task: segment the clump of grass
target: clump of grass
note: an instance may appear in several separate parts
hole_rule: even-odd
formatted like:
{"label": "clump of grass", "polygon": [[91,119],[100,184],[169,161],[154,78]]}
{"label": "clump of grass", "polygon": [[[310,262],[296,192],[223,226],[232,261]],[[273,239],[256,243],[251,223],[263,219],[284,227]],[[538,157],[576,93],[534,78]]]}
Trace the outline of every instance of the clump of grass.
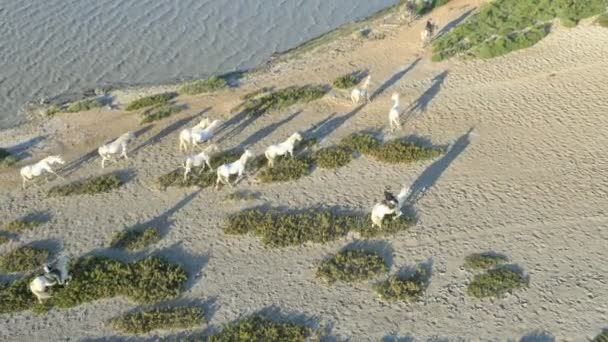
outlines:
{"label": "clump of grass", "polygon": [[241,109],[246,116],[251,117],[255,117],[260,116],[269,112],[287,108],[298,103],[307,103],[320,98],[326,94],[327,90],[325,87],[321,86],[305,85],[307,86],[295,86],[282,89],[266,94],[262,96],[249,98],[242,103],[237,109]]}
{"label": "clump of grass", "polygon": [[28,285],[31,279],[25,278],[21,278],[9,284],[0,284],[0,314],[22,311],[33,307],[37,302],[36,298],[30,291]]}
{"label": "clump of grass", "polygon": [[61,112],[62,110],[61,106],[54,104],[52,105],[50,105],[46,110],[45,115],[50,116],[52,116],[56,114]]}
{"label": "clump of grass", "polygon": [[354,282],[369,279],[380,274],[388,272],[388,267],[384,259],[376,253],[359,250],[347,250],[339,252],[322,262],[318,267],[316,272],[316,276],[327,283],[331,284],[337,281],[350,282]]}
{"label": "clump of grass", "polygon": [[495,267],[496,266],[508,262],[508,259],[504,256],[492,253],[475,253],[469,255],[465,257],[464,267],[470,269],[474,269],[483,270]]}
{"label": "clump of grass", "polygon": [[0,245],[4,244],[10,241],[11,240],[9,236],[4,235],[0,235]]}
{"label": "clump of grass", "polygon": [[428,275],[426,270],[422,268],[418,268],[411,276],[403,276],[395,275],[391,276],[386,280],[382,282],[375,287],[375,291],[377,292],[381,299],[389,301],[398,301],[411,302],[417,300],[425,291],[428,285],[427,283]]}
{"label": "clump of grass", "polygon": [[380,161],[391,163],[411,163],[419,161],[423,161],[433,159],[439,156],[443,153],[443,150],[435,147],[426,147],[402,140],[398,139],[388,142],[373,150],[368,153]]}
{"label": "clump of grass", "polygon": [[368,154],[377,149],[380,145],[379,141],[372,135],[367,133],[355,133],[346,137],[341,140],[340,145],[363,154]]}
{"label": "clump of grass", "polygon": [[353,214],[335,214],[329,211],[324,211],[316,209],[312,209],[289,213],[281,212],[276,210],[262,211],[258,209],[250,209],[230,216],[226,225],[223,230],[226,234],[235,235],[243,235],[251,233],[261,238],[263,244],[270,247],[282,247],[300,245],[307,242],[322,243],[333,241],[345,236],[350,231],[358,232],[361,236],[366,238],[393,234],[408,229],[414,224],[414,220],[403,216],[397,220],[391,220],[383,225],[381,229],[372,227],[370,217]]}
{"label": "clump of grass", "polygon": [[16,249],[1,256],[0,257],[0,271],[15,273],[25,272],[42,266],[48,259],[50,254],[48,250],[28,246],[24,246]]}
{"label": "clump of grass", "polygon": [[606,329],[603,331],[592,340],[591,342],[608,342],[608,329]]}
{"label": "clump of grass", "polygon": [[[608,12],[607,12],[598,16],[597,21],[596,19],[597,24],[603,27],[607,27],[608,29]],[[608,340],[608,337],[607,338]]]}
{"label": "clump of grass", "polygon": [[181,85],[178,89],[178,93],[181,94],[194,95],[213,92],[228,87],[228,83],[225,78],[217,76],[213,76],[203,80],[198,80]]}
{"label": "clump of grass", "polygon": [[159,93],[161,94],[156,94],[148,96],[143,97],[139,99],[132,101],[126,108],[127,111],[131,111],[138,110],[143,108],[152,106],[157,105],[167,104],[171,100],[176,97],[176,93]]}
{"label": "clump of grass", "polygon": [[273,167],[267,167],[262,168],[258,175],[258,179],[264,183],[281,182],[296,180],[301,178],[309,174],[312,168],[313,162],[308,156],[295,156],[293,157],[279,157],[275,159]]}
{"label": "clump of grass", "polygon": [[31,230],[43,224],[44,223],[36,220],[34,220],[18,219],[5,224],[4,228],[8,231],[16,233],[22,232],[27,230]]}
{"label": "clump of grass", "polygon": [[172,115],[180,112],[186,109],[186,106],[182,105],[161,105],[161,106],[145,111],[141,122],[142,124],[149,123],[163,119]]}
{"label": "clump of grass", "polygon": [[311,335],[311,328],[293,323],[284,321],[277,321],[266,318],[258,314],[254,314],[237,322],[226,324],[219,333],[213,335],[208,338],[208,342],[253,342],[282,341],[305,342],[307,338]]}
{"label": "clump of grass", "polygon": [[479,298],[492,297],[499,297],[510,291],[523,287],[528,285],[528,281],[521,273],[505,267],[491,269],[479,275],[473,280],[470,283],[467,288],[467,293],[472,296]]}
{"label": "clump of grass", "polygon": [[65,196],[82,195],[86,194],[90,195],[108,192],[118,188],[124,184],[119,175],[113,173],[100,176],[93,177],[63,185],[54,186],[48,190],[48,196]]}
{"label": "clump of grass", "polygon": [[170,307],[168,308],[156,308],[148,310],[125,314],[114,319],[110,322],[113,328],[123,333],[134,334],[142,334],[159,329],[167,330],[180,329],[185,329],[200,326],[204,321],[204,313],[201,308],[187,307]]}
{"label": "clump of grass", "polygon": [[327,169],[336,169],[346,165],[353,159],[352,151],[344,146],[331,146],[319,150],[315,152],[313,156],[314,160],[319,167]]}
{"label": "clump of grass", "polygon": [[334,87],[341,89],[348,89],[353,87],[358,84],[360,80],[357,72],[353,72],[353,73],[346,74],[339,77],[335,79],[333,83]]}
{"label": "clump of grass", "polygon": [[570,0],[548,1],[508,0],[496,0],[485,4],[481,9],[451,31],[436,39],[433,45],[433,60],[438,61],[460,55],[471,57],[489,58],[503,55],[509,52],[531,46],[546,36],[553,19],[558,18],[567,26],[574,26],[582,19],[604,12],[606,4],[604,0]]}
{"label": "clump of grass", "polygon": [[158,228],[154,227],[149,227],[144,229],[129,229],[118,232],[113,236],[110,242],[110,248],[123,248],[133,252],[143,249],[161,240],[160,233]]}
{"label": "clump of grass", "polygon": [[65,112],[70,113],[74,113],[91,110],[92,109],[97,108],[102,106],[102,102],[98,99],[85,99],[87,100],[83,100],[75,102],[69,104],[65,110]]}
{"label": "clump of grass", "polygon": [[256,192],[244,190],[240,190],[242,191],[236,191],[227,196],[226,199],[232,201],[250,201],[258,199],[260,196],[260,194]]}
{"label": "clump of grass", "polygon": [[0,168],[4,167],[8,167],[16,163],[18,159],[14,156],[8,151],[6,149],[0,148]]}

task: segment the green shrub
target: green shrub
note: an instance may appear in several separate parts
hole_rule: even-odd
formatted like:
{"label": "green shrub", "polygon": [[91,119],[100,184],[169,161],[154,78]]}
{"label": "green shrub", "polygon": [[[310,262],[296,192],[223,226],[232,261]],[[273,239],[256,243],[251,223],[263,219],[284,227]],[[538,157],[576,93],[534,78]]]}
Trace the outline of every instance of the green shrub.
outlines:
{"label": "green shrub", "polygon": [[598,17],[596,21],[600,26],[604,27],[608,27],[608,12],[606,13],[604,13],[599,16]]}
{"label": "green shrub", "polygon": [[458,55],[488,58],[503,55],[511,51],[531,46],[546,36],[551,21],[559,17],[566,26],[574,26],[582,19],[604,12],[606,4],[604,0],[543,0],[539,1],[519,0],[495,0],[485,4],[475,13],[464,22],[435,40],[433,44],[433,60],[438,61]]}
{"label": "green shrub", "polygon": [[499,264],[505,264],[509,260],[504,256],[492,253],[475,253],[465,257],[464,267],[470,269],[481,269],[483,270],[495,267]]}
{"label": "green shrub", "polygon": [[371,153],[377,149],[380,145],[379,141],[372,135],[367,133],[355,133],[346,137],[341,140],[340,145],[363,154],[367,154]]}
{"label": "green shrub", "polygon": [[389,301],[402,301],[409,302],[417,300],[425,291],[427,287],[427,282],[428,276],[427,271],[419,267],[412,276],[403,276],[395,275],[391,276],[386,280],[382,282],[375,287],[375,291],[377,292],[381,299]]}
{"label": "green shrub", "polygon": [[273,167],[267,167],[262,168],[258,175],[258,179],[264,183],[281,182],[296,180],[310,174],[312,167],[312,160],[305,156],[295,156],[293,157],[279,157],[275,158]]}
{"label": "green shrub", "polygon": [[161,105],[161,106],[145,111],[141,122],[142,124],[149,123],[163,119],[172,115],[180,112],[186,109],[186,106],[182,105]]}
{"label": "green shrub", "polygon": [[314,160],[319,167],[327,169],[336,169],[346,165],[353,159],[353,156],[351,150],[345,147],[341,146],[332,146],[321,149],[315,152],[313,156]]}
{"label": "green shrub", "polygon": [[213,76],[209,78],[202,80],[198,80],[181,85],[178,89],[178,93],[181,94],[194,95],[213,92],[228,87],[228,83],[223,77]]}
{"label": "green shrub", "polygon": [[271,92],[273,89],[273,87],[265,87],[261,88],[245,94],[242,97],[241,95],[241,100],[244,101],[257,97],[263,94]]}
{"label": "green shrub", "polygon": [[8,151],[6,149],[0,148],[0,168],[4,167],[8,167],[16,163],[18,159],[14,156]]}
{"label": "green shrub", "polygon": [[157,94],[143,97],[139,99],[132,101],[126,108],[127,111],[131,111],[138,110],[143,108],[152,106],[157,105],[167,104],[171,100],[176,97],[176,93],[160,93],[162,94]]}
{"label": "green shrub", "polygon": [[334,87],[341,89],[347,89],[351,88],[355,86],[359,83],[360,79],[357,76],[358,72],[353,72],[355,73],[351,73],[343,75],[335,79],[333,83]]}
{"label": "green shrub", "polygon": [[10,241],[11,240],[9,236],[4,235],[0,235],[0,245],[4,244]]}
{"label": "green shrub", "polygon": [[368,215],[364,216],[352,214],[334,214],[328,211],[323,211],[316,209],[311,209],[293,213],[286,213],[273,210],[263,212],[257,209],[243,211],[230,216],[224,230],[225,234],[242,235],[251,233],[261,238],[264,245],[271,247],[282,247],[298,245],[308,242],[323,243],[336,240],[343,237],[350,231],[354,231],[367,238],[394,234],[408,229],[416,222],[412,219],[402,216],[397,220],[390,220],[380,228],[373,227]]}
{"label": "green shrub", "polygon": [[22,232],[27,230],[31,230],[43,224],[44,223],[36,220],[31,220],[19,219],[10,222],[4,225],[4,228],[8,231],[16,233]]}
{"label": "green shrub", "polygon": [[48,196],[65,196],[82,195],[86,194],[90,195],[108,192],[118,188],[124,184],[119,175],[113,173],[100,176],[93,177],[63,185],[54,186],[48,190]]}
{"label": "green shrub", "polygon": [[256,314],[236,322],[230,323],[224,326],[220,332],[209,337],[208,342],[261,342],[274,341],[305,342],[307,337],[311,335],[311,329],[307,327],[289,322],[281,322],[272,320],[264,317],[258,314]]}
{"label": "green shrub", "polygon": [[603,331],[592,340],[591,342],[608,342],[608,329],[606,329]]}
{"label": "green shrub", "polygon": [[307,103],[320,98],[326,94],[327,90],[322,86],[317,86],[308,85],[304,86],[295,86],[286,88],[266,94],[262,96],[249,98],[242,103],[236,110],[242,109],[243,113],[249,117],[255,117],[260,116],[269,112],[287,108],[298,103]]}
{"label": "green shrub", "polygon": [[52,116],[56,114],[61,112],[62,110],[63,109],[59,106],[54,104],[50,106],[46,109],[46,115],[48,116]]}
{"label": "green shrub", "polygon": [[98,99],[86,99],[88,100],[84,100],[75,102],[69,104],[65,110],[65,112],[71,113],[75,113],[89,110],[100,107],[102,106],[102,102]]}
{"label": "green shrub", "polygon": [[204,321],[204,313],[201,308],[187,307],[170,307],[168,308],[156,308],[148,310],[125,314],[112,320],[111,323],[113,328],[123,333],[134,334],[142,334],[159,329],[167,330],[172,329],[185,329],[200,326]]}
{"label": "green shrub", "polygon": [[24,272],[41,267],[48,259],[50,254],[48,250],[28,246],[24,246],[16,249],[1,256],[0,257],[0,271],[12,273],[17,273]]}
{"label": "green shrub", "polygon": [[369,152],[372,156],[381,161],[389,163],[411,163],[419,161],[423,161],[433,159],[439,156],[444,152],[441,149],[433,147],[425,147],[409,142],[398,139],[388,142]]}
{"label": "green shrub", "polygon": [[499,297],[512,290],[527,286],[528,282],[521,273],[509,269],[505,267],[501,267],[499,268],[491,269],[480,275],[470,282],[467,288],[467,293],[472,296],[479,298],[490,297]]}
{"label": "green shrub", "polygon": [[316,276],[327,283],[331,284],[337,281],[350,282],[362,281],[387,272],[389,269],[384,260],[380,255],[372,252],[351,250],[339,252],[322,262],[317,269]]}
{"label": "green shrub", "polygon": [[30,292],[28,284],[31,279],[27,278],[21,278],[9,284],[0,284],[0,314],[23,311],[33,307],[37,302],[36,297]]}
{"label": "green shrub", "polygon": [[110,248],[123,248],[132,251],[137,251],[145,248],[161,240],[160,234],[158,228],[154,227],[149,227],[145,229],[129,229],[118,232],[112,237],[110,244]]}

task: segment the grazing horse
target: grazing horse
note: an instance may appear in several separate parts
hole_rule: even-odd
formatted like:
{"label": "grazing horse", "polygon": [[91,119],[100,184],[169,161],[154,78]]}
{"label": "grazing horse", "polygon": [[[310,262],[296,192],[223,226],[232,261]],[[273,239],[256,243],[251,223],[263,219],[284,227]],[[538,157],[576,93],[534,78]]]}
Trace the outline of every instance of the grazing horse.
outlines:
{"label": "grazing horse", "polygon": [[63,178],[56,173],[51,167],[54,164],[58,164],[63,165],[65,162],[61,157],[57,156],[49,156],[32,165],[25,166],[19,171],[23,181],[22,186],[25,190],[26,181],[33,182],[34,178],[41,176],[46,173],[51,173],[58,177]]}
{"label": "grazing horse", "polygon": [[58,284],[61,285],[67,284],[71,278],[68,273],[69,258],[66,256],[60,256],[52,266],[48,265],[44,265],[44,274],[33,279],[29,284],[29,289],[37,298],[40,304],[44,298],[45,299],[51,298],[51,296],[48,292],[48,288],[49,288]]}

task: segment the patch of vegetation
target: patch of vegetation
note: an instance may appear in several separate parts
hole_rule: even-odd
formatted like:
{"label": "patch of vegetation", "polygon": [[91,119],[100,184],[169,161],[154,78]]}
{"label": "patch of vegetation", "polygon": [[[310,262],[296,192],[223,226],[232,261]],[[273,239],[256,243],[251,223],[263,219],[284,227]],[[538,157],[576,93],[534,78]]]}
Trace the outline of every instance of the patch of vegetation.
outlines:
{"label": "patch of vegetation", "polygon": [[209,78],[202,80],[198,80],[181,85],[178,89],[178,93],[181,94],[194,95],[213,92],[228,87],[228,83],[225,78],[217,76],[213,76]]}
{"label": "patch of vegetation", "polygon": [[90,195],[108,192],[118,188],[124,184],[119,175],[113,173],[100,176],[93,177],[63,185],[54,186],[48,190],[48,196],[65,196],[82,195],[86,194]]}
{"label": "patch of vegetation", "polygon": [[45,114],[48,116],[52,116],[62,111],[62,108],[59,106],[55,104],[51,105],[46,109],[46,110]]}
{"label": "patch of vegetation", "polygon": [[528,285],[528,281],[521,273],[505,267],[501,267],[499,268],[491,269],[479,275],[473,280],[470,283],[467,288],[467,293],[472,296],[479,298],[492,297],[499,297],[511,291]]}
{"label": "patch of vegetation", "polygon": [[[607,27],[608,29],[608,12],[607,12],[598,16],[597,21],[596,19],[597,24],[603,27]],[[607,338],[608,340],[608,337]]]}
{"label": "patch of vegetation", "polygon": [[346,74],[339,77],[334,80],[333,85],[335,87],[341,89],[347,89],[351,88],[355,86],[359,83],[360,79],[358,76],[358,72],[354,72],[352,73]]}
{"label": "patch of vegetation", "polygon": [[4,244],[10,241],[11,240],[9,236],[4,235],[0,235],[0,245]]}
{"label": "patch of vegetation", "polygon": [[606,329],[603,331],[592,340],[591,342],[608,342],[608,329]]}
{"label": "patch of vegetation", "polygon": [[363,154],[367,154],[371,153],[379,148],[380,143],[373,135],[366,133],[355,133],[346,137],[341,140],[340,145]]}
{"label": "patch of vegetation", "polygon": [[87,100],[83,100],[71,103],[65,108],[65,112],[70,113],[74,113],[91,110],[91,109],[98,108],[102,106],[102,102],[98,99],[85,99]]}
{"label": "patch of vegetation", "polygon": [[149,123],[163,119],[172,115],[180,112],[186,109],[186,106],[182,105],[164,105],[145,111],[141,122],[142,124]]}
{"label": "patch of vegetation", "polygon": [[112,320],[111,324],[114,329],[123,333],[134,334],[142,334],[159,329],[167,330],[174,329],[185,329],[200,326],[204,321],[204,313],[201,308],[189,307],[170,307],[168,308],[156,308],[148,310],[125,314]]}
{"label": "patch of vegetation", "polygon": [[376,286],[375,289],[381,299],[389,301],[398,301],[411,302],[417,300],[425,291],[428,285],[427,283],[428,275],[426,270],[422,268],[418,268],[412,276],[403,276],[395,275],[391,276],[386,280]]}
{"label": "patch of vegetation", "polygon": [[376,253],[359,250],[348,250],[339,252],[322,262],[317,269],[316,276],[327,283],[331,284],[337,281],[350,282],[354,282],[369,279],[380,274],[388,272],[389,269],[382,257]]}
{"label": "patch of vegetation", "polygon": [[110,244],[110,248],[124,248],[131,252],[143,249],[161,240],[159,229],[155,227],[149,227],[144,229],[129,229],[118,232],[112,237]]}
{"label": "patch of vegetation", "polygon": [[4,225],[4,227],[7,231],[17,233],[22,232],[27,230],[31,230],[43,224],[44,223],[36,220],[34,220],[19,219],[10,222]]}
{"label": "patch of vegetation", "polygon": [[275,158],[273,167],[269,167],[267,166],[261,169],[257,176],[259,180],[264,183],[281,182],[296,180],[308,175],[312,169],[313,162],[308,156],[296,156],[292,157],[284,156]]}
{"label": "patch of vegetation", "polygon": [[388,142],[375,149],[368,153],[380,161],[390,163],[411,163],[419,161],[423,161],[433,159],[439,156],[443,153],[443,150],[435,147],[426,147],[418,145],[414,143],[405,141],[400,139],[396,139]]}
{"label": "patch of vegetation", "polygon": [[126,107],[126,111],[132,111],[156,105],[160,105],[167,104],[171,100],[176,97],[176,93],[159,93],[161,94],[156,94],[148,96],[143,97],[139,99],[133,101]]}
{"label": "patch of vegetation", "polygon": [[534,45],[548,34],[552,20],[558,18],[567,26],[574,26],[582,19],[605,12],[605,0],[542,0],[538,1],[518,0],[496,0],[485,4],[467,20],[436,40],[433,44],[433,60],[438,61],[458,55],[469,57],[489,58],[503,55],[509,52]]}
{"label": "patch of vegetation", "polygon": [[307,103],[320,98],[326,94],[327,90],[324,86],[304,85],[306,86],[294,86],[271,92],[259,97],[251,97],[246,100],[234,110],[241,110],[247,117],[255,117],[260,116],[269,112],[287,108],[298,103]]}
{"label": "patch of vegetation", "polygon": [[[415,13],[419,15],[424,15],[430,12],[434,9],[438,7],[442,6],[449,2],[451,0],[433,0],[429,1],[416,1],[415,4]],[[406,2],[406,0],[402,0],[401,2]]]}
{"label": "patch of vegetation", "polygon": [[262,87],[262,88],[252,91],[241,96],[241,100],[243,101],[257,97],[263,94],[271,92],[274,88],[272,87]]}
{"label": "patch of vegetation", "polygon": [[6,149],[0,148],[0,168],[7,167],[11,166],[17,162],[17,158],[14,156],[8,151]]}
{"label": "patch of vegetation", "polygon": [[250,209],[230,216],[226,225],[223,230],[226,234],[235,235],[243,235],[251,233],[261,238],[263,244],[270,247],[282,247],[300,245],[307,242],[322,243],[333,241],[345,236],[350,231],[358,232],[362,237],[367,238],[394,234],[408,229],[416,222],[412,219],[402,216],[396,220],[388,220],[381,228],[373,227],[368,215],[342,214],[334,214],[329,211],[313,209],[290,213],[281,212],[276,210],[264,211],[257,209]]}
{"label": "patch of vegetation", "polygon": [[21,278],[9,284],[0,284],[0,314],[22,311],[29,309],[36,305],[37,301],[35,296],[30,291],[28,286],[31,279],[25,278]]}
{"label": "patch of vegetation", "polygon": [[223,328],[219,333],[213,335],[208,338],[208,342],[261,342],[274,341],[305,342],[307,337],[311,335],[311,329],[304,326],[289,322],[282,322],[269,319],[257,314],[255,314],[239,321],[227,324]]}
{"label": "patch of vegetation", "polygon": [[489,269],[501,264],[508,262],[508,259],[504,256],[493,253],[475,253],[469,255],[465,257],[464,267],[468,269],[479,270],[484,270]]}
{"label": "patch of vegetation", "polygon": [[256,192],[244,190],[239,190],[241,191],[236,191],[227,196],[226,200],[235,201],[250,201],[257,200],[260,196],[260,194]]}
{"label": "patch of vegetation", "polygon": [[353,159],[352,151],[344,146],[332,146],[321,149],[315,152],[313,156],[314,160],[319,167],[327,169],[336,169],[346,165]]}
{"label": "patch of vegetation", "polygon": [[24,272],[41,267],[48,259],[50,254],[48,250],[28,246],[24,246],[16,249],[1,256],[0,257],[0,271],[12,273],[17,273]]}

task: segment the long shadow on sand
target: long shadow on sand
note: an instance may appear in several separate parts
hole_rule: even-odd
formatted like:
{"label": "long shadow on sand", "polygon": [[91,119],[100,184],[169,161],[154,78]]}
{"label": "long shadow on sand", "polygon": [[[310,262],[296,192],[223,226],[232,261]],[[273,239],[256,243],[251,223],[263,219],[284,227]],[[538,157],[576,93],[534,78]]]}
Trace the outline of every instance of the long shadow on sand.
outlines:
{"label": "long shadow on sand", "polygon": [[444,156],[430,165],[414,182],[411,186],[411,192],[408,198],[408,202],[414,201],[424,194],[424,192],[435,185],[441,176],[448,168],[455,159],[467,148],[471,141],[471,135],[474,129],[474,127],[462,136],[452,145]]}
{"label": "long shadow on sand", "polygon": [[522,337],[519,341],[520,342],[555,342],[556,340],[554,336],[550,333],[545,331],[534,331]]}
{"label": "long shadow on sand", "polygon": [[5,149],[8,151],[19,160],[21,160],[29,157],[32,155],[27,151],[41,143],[49,136],[47,135],[41,135],[36,137],[29,139],[7,148]]}
{"label": "long shadow on sand", "polygon": [[460,16],[457,18],[453,20],[445,26],[434,36],[433,40],[435,40],[447,33],[452,29],[458,25],[471,15],[476,9],[476,7],[473,7],[473,8],[464,13]]}
{"label": "long shadow on sand", "polygon": [[306,138],[316,138],[320,142],[341,126],[348,120],[360,111],[364,106],[364,104],[358,106],[350,112],[340,116],[336,117],[334,113],[327,118],[305,131],[302,135]]}
{"label": "long shadow on sand", "polygon": [[434,77],[432,81],[432,85],[415,101],[411,104],[409,108],[407,109],[409,113],[404,121],[405,122],[415,118],[417,115],[417,113],[421,113],[426,111],[430,103],[440,91],[443,84],[449,73],[447,70]]}
{"label": "long shadow on sand", "polygon": [[415,67],[421,60],[421,58],[417,58],[416,60],[406,67],[393,75],[387,80],[378,88],[374,92],[369,99],[373,100],[397,82],[405,75]]}
{"label": "long shadow on sand", "polygon": [[264,128],[254,133],[244,140],[241,144],[241,146],[246,147],[252,145],[268,136],[281,126],[286,123],[290,121],[303,112],[299,110],[280,121],[274,122],[270,124]]}

